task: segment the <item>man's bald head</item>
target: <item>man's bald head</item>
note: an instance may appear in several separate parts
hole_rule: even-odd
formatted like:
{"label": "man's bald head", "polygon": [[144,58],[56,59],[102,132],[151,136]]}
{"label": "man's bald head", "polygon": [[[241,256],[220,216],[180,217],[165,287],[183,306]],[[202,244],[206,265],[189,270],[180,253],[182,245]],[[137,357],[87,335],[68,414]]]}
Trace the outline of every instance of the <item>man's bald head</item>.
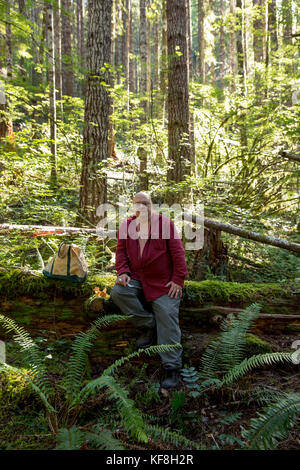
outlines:
{"label": "man's bald head", "polygon": [[137,193],[136,193],[133,199],[133,202],[136,203],[142,203],[142,201],[147,201],[151,204],[152,203],[151,196],[148,194],[144,192],[139,192]]}
{"label": "man's bald head", "polygon": [[139,209],[143,208],[147,210],[148,216],[148,218],[151,214],[152,201],[150,195],[144,192],[139,192],[134,196],[133,200],[133,204],[136,205],[136,216],[139,217],[141,212]]}

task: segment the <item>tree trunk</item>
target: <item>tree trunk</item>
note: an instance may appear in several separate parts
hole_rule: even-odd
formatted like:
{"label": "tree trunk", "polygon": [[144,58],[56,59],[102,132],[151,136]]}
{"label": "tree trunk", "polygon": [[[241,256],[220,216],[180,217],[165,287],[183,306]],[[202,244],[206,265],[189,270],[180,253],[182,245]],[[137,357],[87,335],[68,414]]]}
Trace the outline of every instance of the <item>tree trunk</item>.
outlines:
{"label": "tree trunk", "polygon": [[56,137],[56,97],[55,86],[56,82],[55,78],[55,65],[54,42],[54,18],[53,12],[52,5],[49,1],[47,4],[47,36],[48,56],[48,60],[47,62],[49,66],[48,70],[49,86],[49,99],[50,105],[49,110],[50,128],[51,150],[51,169],[50,184],[52,188],[55,188],[57,184],[56,161],[57,160]]}
{"label": "tree trunk", "polygon": [[[148,67],[147,58],[148,54],[147,31],[146,4],[146,0],[140,0],[140,64],[141,70],[140,75],[139,92],[142,97],[141,100],[141,104],[144,110],[144,114],[141,118],[141,123],[145,123],[147,121],[148,113],[147,84],[148,74]],[[148,190],[147,159],[147,152],[144,148],[140,146],[137,152],[140,162],[140,168],[139,177],[140,181],[139,186],[139,190]]]}
{"label": "tree trunk", "polygon": [[220,88],[224,90],[224,85],[225,65],[225,35],[223,19],[224,19],[225,15],[224,0],[220,0],[220,18],[221,22],[220,27]]}
{"label": "tree trunk", "polygon": [[281,7],[282,8],[282,12],[283,34],[283,42],[286,44],[292,44],[292,27],[293,19],[292,4],[292,0],[284,0]]}
{"label": "tree trunk", "polygon": [[[286,240],[279,239],[259,233],[250,231],[233,225],[221,222],[204,217],[204,226],[208,229],[229,233],[246,239],[273,246],[297,253],[300,253],[300,243],[290,242]],[[81,233],[92,234],[96,234],[96,229],[91,228],[71,227],[59,227],[51,226],[29,225],[4,224],[0,224],[0,230],[5,236],[16,230],[20,230],[24,234],[28,234],[32,237],[32,231],[53,232],[67,235],[68,234],[77,234]],[[183,215],[185,221],[197,222],[195,214],[192,214],[184,212]],[[112,237],[116,236],[115,230],[114,233],[105,234],[105,239],[109,235]],[[48,234],[42,232],[41,236]],[[101,238],[99,233],[96,235]]]}
{"label": "tree trunk", "polygon": [[265,98],[268,99],[269,85],[269,69],[272,59],[272,53],[278,49],[277,23],[276,12],[276,0],[270,0],[266,7],[267,9],[267,29],[266,52],[265,66],[266,72],[266,87]]}
{"label": "tree trunk", "polygon": [[[141,67],[139,87],[139,91],[142,96],[146,95],[147,89],[147,30],[146,7],[146,0],[140,0],[140,42],[139,46],[140,52],[140,59]],[[146,113],[146,100],[145,97],[142,101],[145,113]]]}
{"label": "tree trunk", "polygon": [[162,98],[162,119],[164,124],[166,120],[167,106],[167,89],[168,75],[167,71],[168,67],[168,60],[167,62],[168,54],[168,46],[167,23],[166,0],[162,0],[162,48],[161,61],[160,82],[160,86]]}
{"label": "tree trunk", "polygon": [[236,0],[236,14],[238,27],[237,32],[236,39],[237,61],[238,69],[239,85],[245,96],[245,89],[245,58],[243,44],[243,13],[242,0]]}
{"label": "tree trunk", "polygon": [[[150,21],[147,17],[146,19],[147,31],[146,39],[147,37],[147,98],[148,96],[147,103],[147,114],[149,117],[150,111],[150,101],[151,85],[152,81],[151,72],[152,67],[151,66],[151,25]],[[147,0],[146,5],[148,9],[151,5],[151,0]]]}
{"label": "tree trunk", "polygon": [[[285,57],[292,57],[292,53],[290,49],[293,42],[292,35],[292,29],[293,17],[292,4],[293,4],[292,0],[284,0],[281,6],[282,12],[283,34],[283,45],[285,45]],[[290,107],[292,106],[292,89],[289,83],[286,87],[286,91],[285,104]],[[287,77],[293,73],[293,68],[292,64],[286,64],[284,67],[284,71]]]}
{"label": "tree trunk", "polygon": [[39,49],[39,57],[38,62],[40,66],[41,71],[38,72],[38,82],[41,86],[43,84],[44,78],[43,68],[44,64],[44,52],[46,40],[47,30],[47,4],[44,0],[42,16],[41,35],[41,37]]}
{"label": "tree trunk", "polygon": [[[38,31],[38,26],[40,14],[40,11],[44,8],[43,5],[32,5],[30,9],[31,31],[31,48],[32,48],[34,64],[41,64],[40,57],[40,45],[34,39]],[[40,79],[40,73],[37,71],[35,66],[33,65],[31,69],[31,82],[33,86],[38,86]],[[37,100],[33,100],[33,104],[34,106]],[[34,115],[34,110],[32,114]],[[34,122],[34,116],[33,119]]]}
{"label": "tree trunk", "polygon": [[160,83],[159,79],[160,73],[160,51],[159,30],[159,19],[157,18],[155,19],[154,28],[154,49],[153,53],[155,65],[154,69],[154,73],[153,88],[159,91],[160,87]]}
{"label": "tree trunk", "polygon": [[55,45],[55,75],[56,81],[55,81],[57,92],[57,98],[60,102],[60,117],[63,121],[63,107],[62,98],[63,100],[62,89],[62,42],[61,19],[61,0],[57,0],[57,7],[54,13],[54,23]]}
{"label": "tree trunk", "polygon": [[204,19],[205,15],[204,4],[204,0],[198,0],[198,40],[199,62],[199,67],[198,65],[199,73],[199,78],[202,83],[204,83],[206,78],[205,75],[205,48],[204,25]]}
{"label": "tree trunk", "polygon": [[[19,66],[20,64],[20,69],[21,73],[22,81],[25,81],[26,75],[26,71],[24,62],[24,58],[25,57],[21,56]],[[25,5],[25,0],[18,0],[19,10],[20,14],[27,18],[26,10]]]}
{"label": "tree trunk", "polygon": [[115,25],[115,58],[114,56],[115,62],[115,66],[117,69],[117,83],[120,83],[120,73],[119,69],[121,65],[122,61],[121,57],[122,47],[122,43],[121,36],[122,32],[120,31],[121,17],[121,12],[118,4],[114,3],[115,8],[114,12],[115,16],[114,26]]}
{"label": "tree trunk", "polygon": [[122,11],[122,24],[123,30],[121,38],[121,62],[123,66],[123,71],[125,79],[125,86],[128,90],[128,85],[129,63],[129,44],[128,39],[129,41],[128,28],[128,0],[125,0],[124,3]]}
{"label": "tree trunk", "polygon": [[221,240],[221,233],[219,230],[207,229],[204,232],[204,242],[203,249],[193,252],[193,258],[188,264],[188,279],[200,281],[207,278],[207,274],[211,274],[222,277],[226,280],[228,269],[228,261],[227,248]]}
{"label": "tree trunk", "polygon": [[[236,45],[237,57],[238,87],[242,95],[246,97],[247,93],[246,80],[246,73],[245,54],[243,36],[244,26],[244,22],[243,5],[242,0],[236,0],[236,15],[238,27],[237,32],[237,41]],[[240,118],[241,123],[239,124],[240,129],[241,151],[241,156],[243,156],[247,147],[247,127],[244,121],[244,117],[246,120],[246,112],[242,110]]]}
{"label": "tree trunk", "polygon": [[8,1],[6,4],[6,18],[7,22],[5,26],[6,30],[5,40],[6,46],[6,59],[7,79],[11,81],[12,75],[12,46],[11,27],[10,8],[10,4]]}
{"label": "tree trunk", "polygon": [[[168,155],[169,161],[172,166],[168,171],[167,179],[169,184],[173,182],[178,183],[183,181],[184,177],[189,174],[190,170],[189,119],[189,101],[188,78],[188,63],[186,33],[186,4],[180,0],[169,0],[167,4],[168,55],[169,62],[168,83]],[[171,192],[168,197],[169,203],[173,198]]]}
{"label": "tree trunk", "polygon": [[264,61],[264,47],[265,25],[265,4],[264,0],[253,0],[253,7],[255,7],[255,15],[253,23],[253,43],[254,57],[255,73],[254,82],[256,93],[256,104],[261,106],[262,94],[262,77],[263,77],[261,68]]}
{"label": "tree trunk", "polygon": [[[6,93],[2,86],[0,86],[0,141],[5,138],[8,132],[9,128],[9,120],[7,116],[5,114],[8,110]],[[5,74],[4,69],[2,62],[2,58],[0,56],[0,74],[1,80],[7,78]]]}
{"label": "tree trunk", "polygon": [[270,0],[269,4],[268,5],[268,31],[270,39],[270,47],[271,51],[275,51],[278,50],[278,42],[277,21],[277,16],[276,12],[277,12],[276,0]]}
{"label": "tree trunk", "polygon": [[128,4],[129,12],[128,26],[129,46],[129,91],[133,93],[137,92],[136,91],[135,82],[135,60],[133,57],[134,53],[135,55],[134,44],[134,36],[133,19],[133,15],[132,0],[129,0],[129,6]]}
{"label": "tree trunk", "polygon": [[[83,0],[77,0],[76,5],[76,14],[77,38],[76,42],[77,48],[77,52],[79,60],[79,67],[83,72],[84,66],[84,30],[83,15],[83,11],[84,5]],[[78,96],[84,96],[83,80],[77,80],[77,92]]]}
{"label": "tree trunk", "polygon": [[231,86],[230,87],[233,92],[235,89],[235,82],[237,71],[237,57],[236,44],[237,46],[235,31],[235,0],[230,0],[230,12],[232,20],[231,23],[231,27],[230,32],[231,30],[230,39],[230,67],[232,78]]}
{"label": "tree trunk", "polygon": [[[192,35],[191,12],[191,0],[186,0],[187,4],[186,6],[187,10],[187,46],[188,68],[188,86],[193,77],[193,71],[192,48]],[[195,154],[195,148],[194,125],[194,115],[193,110],[190,105],[190,99],[189,102],[189,125],[190,147],[190,159],[193,170],[195,170],[195,165],[196,161]]]}
{"label": "tree trunk", "polygon": [[110,97],[107,88],[100,83],[103,82],[110,86],[110,71],[105,67],[105,63],[111,64],[111,24],[112,0],[104,0],[100,2],[96,0],[88,0],[88,28],[87,51],[87,66],[88,67],[85,107],[85,125],[83,137],[83,153],[79,207],[82,215],[92,223],[96,224],[96,210],[99,205],[106,202],[107,196],[107,184],[106,177],[102,172],[105,161],[108,157],[108,142]]}
{"label": "tree trunk", "polygon": [[62,42],[63,64],[63,94],[70,96],[74,96],[74,78],[73,67],[71,33],[71,22],[70,15],[72,14],[71,9],[71,0],[62,0],[62,36],[63,44]]}
{"label": "tree trunk", "polygon": [[[3,117],[1,115],[0,128],[0,139],[7,137],[10,141],[7,141],[7,151],[11,150],[10,147],[11,143],[14,147],[13,123],[10,117],[9,106],[9,98],[6,93],[3,88],[0,92],[0,111],[4,111],[4,113],[9,113]],[[6,57],[6,73],[3,74],[7,81],[11,81],[12,77],[12,48],[11,25],[10,5],[8,2],[6,5],[6,20],[7,22],[5,28],[6,33],[5,35]]]}

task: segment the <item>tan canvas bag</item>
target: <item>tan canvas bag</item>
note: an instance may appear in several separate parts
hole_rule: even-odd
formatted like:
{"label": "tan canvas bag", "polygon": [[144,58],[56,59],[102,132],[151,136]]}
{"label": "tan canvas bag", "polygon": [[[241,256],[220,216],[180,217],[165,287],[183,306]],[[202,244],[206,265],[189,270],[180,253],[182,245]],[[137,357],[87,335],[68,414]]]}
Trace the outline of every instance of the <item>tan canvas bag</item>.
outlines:
{"label": "tan canvas bag", "polygon": [[80,248],[75,245],[71,245],[62,243],[59,248],[58,253],[52,258],[51,258],[43,271],[43,274],[48,277],[53,278],[67,280],[75,282],[82,282],[87,278],[88,274],[88,267],[86,261],[82,252]]}

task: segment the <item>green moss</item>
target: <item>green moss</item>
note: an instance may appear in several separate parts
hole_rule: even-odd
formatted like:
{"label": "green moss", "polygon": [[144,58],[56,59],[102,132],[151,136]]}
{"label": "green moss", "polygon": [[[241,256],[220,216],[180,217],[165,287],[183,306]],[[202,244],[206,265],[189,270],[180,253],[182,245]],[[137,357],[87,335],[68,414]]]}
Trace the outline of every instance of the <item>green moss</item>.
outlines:
{"label": "green moss", "polygon": [[[4,409],[6,407],[15,408],[21,405],[23,405],[34,397],[32,389],[29,383],[20,375],[13,371],[0,371],[0,416],[1,414],[1,409]],[[29,372],[25,369],[21,369],[22,372]]]}
{"label": "green moss", "polygon": [[[101,289],[107,287],[108,295],[115,282],[115,275],[109,274],[102,274],[89,276],[87,280],[82,283],[75,283],[47,278],[40,272],[36,271],[34,275],[23,272],[18,269],[0,273],[0,291],[2,297],[11,298],[16,298],[24,295],[28,295],[33,298],[53,298],[53,295],[67,297],[76,301],[77,297],[90,297],[93,293],[93,288],[97,286]],[[184,299],[196,300],[200,304],[207,301],[217,301],[239,303],[258,301],[264,301],[291,296],[296,287],[300,288],[300,283],[291,285],[283,285],[279,283],[247,283],[225,282],[213,280],[206,280],[201,282],[193,281],[186,281],[185,286]]]}
{"label": "green moss", "polygon": [[110,274],[104,275],[106,274],[89,276],[87,280],[81,283],[74,283],[66,281],[51,279],[46,278],[42,273],[37,271],[33,274],[31,274],[24,272],[19,269],[15,269],[8,272],[0,272],[0,287],[1,297],[4,297],[13,299],[23,295],[27,295],[33,298],[49,298],[53,297],[53,294],[66,296],[75,298],[79,296],[86,297],[93,294],[93,288],[97,286],[102,290],[105,286],[108,291],[113,287],[116,277]]}
{"label": "green moss", "polygon": [[266,302],[266,300],[272,300],[283,297],[288,297],[292,295],[292,288],[286,285],[271,283],[266,284],[260,283],[245,283],[227,282],[208,280],[200,282],[194,281],[186,281],[185,286],[185,299],[189,298],[194,301],[201,304],[208,301],[234,303],[259,302]]}
{"label": "green moss", "polygon": [[260,354],[269,353],[273,351],[271,344],[263,340],[257,336],[252,334],[248,334],[245,336],[246,340],[246,357],[250,357],[254,355]]}

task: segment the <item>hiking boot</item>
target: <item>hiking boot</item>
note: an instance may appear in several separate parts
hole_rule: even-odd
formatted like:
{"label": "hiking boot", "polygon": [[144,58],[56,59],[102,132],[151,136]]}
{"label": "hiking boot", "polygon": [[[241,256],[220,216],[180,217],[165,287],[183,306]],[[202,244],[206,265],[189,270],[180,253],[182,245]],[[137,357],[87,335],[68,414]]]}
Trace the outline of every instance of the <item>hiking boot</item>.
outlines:
{"label": "hiking boot", "polygon": [[162,379],[161,384],[161,388],[168,389],[174,388],[178,388],[179,387],[180,373],[180,369],[165,369],[163,381]]}
{"label": "hiking boot", "polygon": [[136,344],[137,347],[140,348],[146,348],[156,343],[156,328],[149,328],[145,329],[141,336],[137,339]]}

